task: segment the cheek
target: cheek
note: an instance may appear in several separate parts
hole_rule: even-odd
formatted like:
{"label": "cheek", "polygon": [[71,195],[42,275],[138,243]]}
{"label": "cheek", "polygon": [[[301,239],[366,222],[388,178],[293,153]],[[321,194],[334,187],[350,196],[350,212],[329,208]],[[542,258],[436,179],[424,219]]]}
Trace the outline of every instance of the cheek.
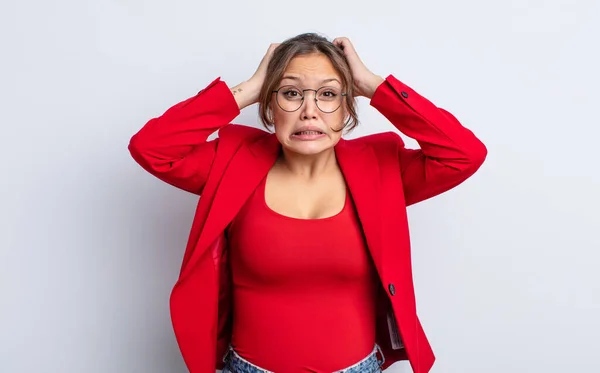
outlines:
{"label": "cheek", "polygon": [[332,132],[330,136],[331,140],[336,144],[341,139],[343,131],[339,131],[337,132]]}
{"label": "cheek", "polygon": [[296,119],[291,117],[292,113],[288,113],[280,110],[275,109],[273,113],[274,123],[273,129],[276,136],[281,144],[288,144],[290,140],[289,137],[293,131],[296,125]]}
{"label": "cheek", "polygon": [[294,126],[297,118],[293,116],[293,113],[288,113],[284,111],[275,109],[273,112],[274,126],[275,131],[283,133],[291,130]]}
{"label": "cheek", "polygon": [[340,129],[344,127],[347,119],[347,112],[345,109],[343,110],[340,109],[334,113],[330,114],[325,118],[326,122],[330,128]]}

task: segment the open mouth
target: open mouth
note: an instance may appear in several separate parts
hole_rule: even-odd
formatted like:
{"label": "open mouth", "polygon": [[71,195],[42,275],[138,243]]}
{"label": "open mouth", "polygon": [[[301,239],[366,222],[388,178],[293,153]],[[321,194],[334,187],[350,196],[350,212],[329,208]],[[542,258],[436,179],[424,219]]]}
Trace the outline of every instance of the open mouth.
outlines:
{"label": "open mouth", "polygon": [[320,131],[301,131],[294,133],[294,135],[301,136],[319,135],[323,135],[324,133]]}

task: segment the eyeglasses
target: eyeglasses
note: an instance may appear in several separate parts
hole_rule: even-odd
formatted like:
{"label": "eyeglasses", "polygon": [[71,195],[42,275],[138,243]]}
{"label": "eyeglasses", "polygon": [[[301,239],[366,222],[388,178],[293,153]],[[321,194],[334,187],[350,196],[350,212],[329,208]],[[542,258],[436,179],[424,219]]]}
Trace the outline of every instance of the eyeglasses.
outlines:
{"label": "eyeglasses", "polygon": [[311,89],[306,89],[302,90],[292,85],[286,85],[272,92],[276,94],[276,100],[279,107],[286,112],[293,112],[298,110],[303,104],[305,97],[304,91],[313,91],[315,94],[315,103],[319,110],[325,113],[333,113],[341,106],[343,98],[347,94],[341,92],[337,87],[322,87],[317,90]]}

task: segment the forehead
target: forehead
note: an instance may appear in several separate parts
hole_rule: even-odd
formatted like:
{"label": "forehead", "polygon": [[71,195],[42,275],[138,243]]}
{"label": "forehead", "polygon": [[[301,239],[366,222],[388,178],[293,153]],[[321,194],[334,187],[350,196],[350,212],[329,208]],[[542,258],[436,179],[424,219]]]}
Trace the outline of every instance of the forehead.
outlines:
{"label": "forehead", "polygon": [[[317,84],[326,80],[335,79],[341,82],[341,78],[328,57],[321,54],[311,54],[309,55],[297,56],[292,59],[284,72],[282,82],[288,83]],[[330,83],[336,83],[335,81]]]}

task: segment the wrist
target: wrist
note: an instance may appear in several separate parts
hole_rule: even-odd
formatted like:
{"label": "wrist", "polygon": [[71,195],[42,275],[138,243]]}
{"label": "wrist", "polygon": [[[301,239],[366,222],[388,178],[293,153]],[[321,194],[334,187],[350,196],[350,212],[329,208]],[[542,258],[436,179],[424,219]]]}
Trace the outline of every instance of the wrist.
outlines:
{"label": "wrist", "polygon": [[361,88],[360,87],[361,90],[367,98],[371,99],[373,96],[378,87],[386,80],[381,77],[381,76],[374,74],[367,79],[366,79]]}
{"label": "wrist", "polygon": [[243,83],[248,91],[254,96],[256,96],[257,101],[260,94],[260,91],[262,87],[262,82],[255,80],[252,78]]}
{"label": "wrist", "polygon": [[259,95],[261,86],[251,79],[239,84],[230,89],[237,103],[240,110],[246,107],[258,102]]}

